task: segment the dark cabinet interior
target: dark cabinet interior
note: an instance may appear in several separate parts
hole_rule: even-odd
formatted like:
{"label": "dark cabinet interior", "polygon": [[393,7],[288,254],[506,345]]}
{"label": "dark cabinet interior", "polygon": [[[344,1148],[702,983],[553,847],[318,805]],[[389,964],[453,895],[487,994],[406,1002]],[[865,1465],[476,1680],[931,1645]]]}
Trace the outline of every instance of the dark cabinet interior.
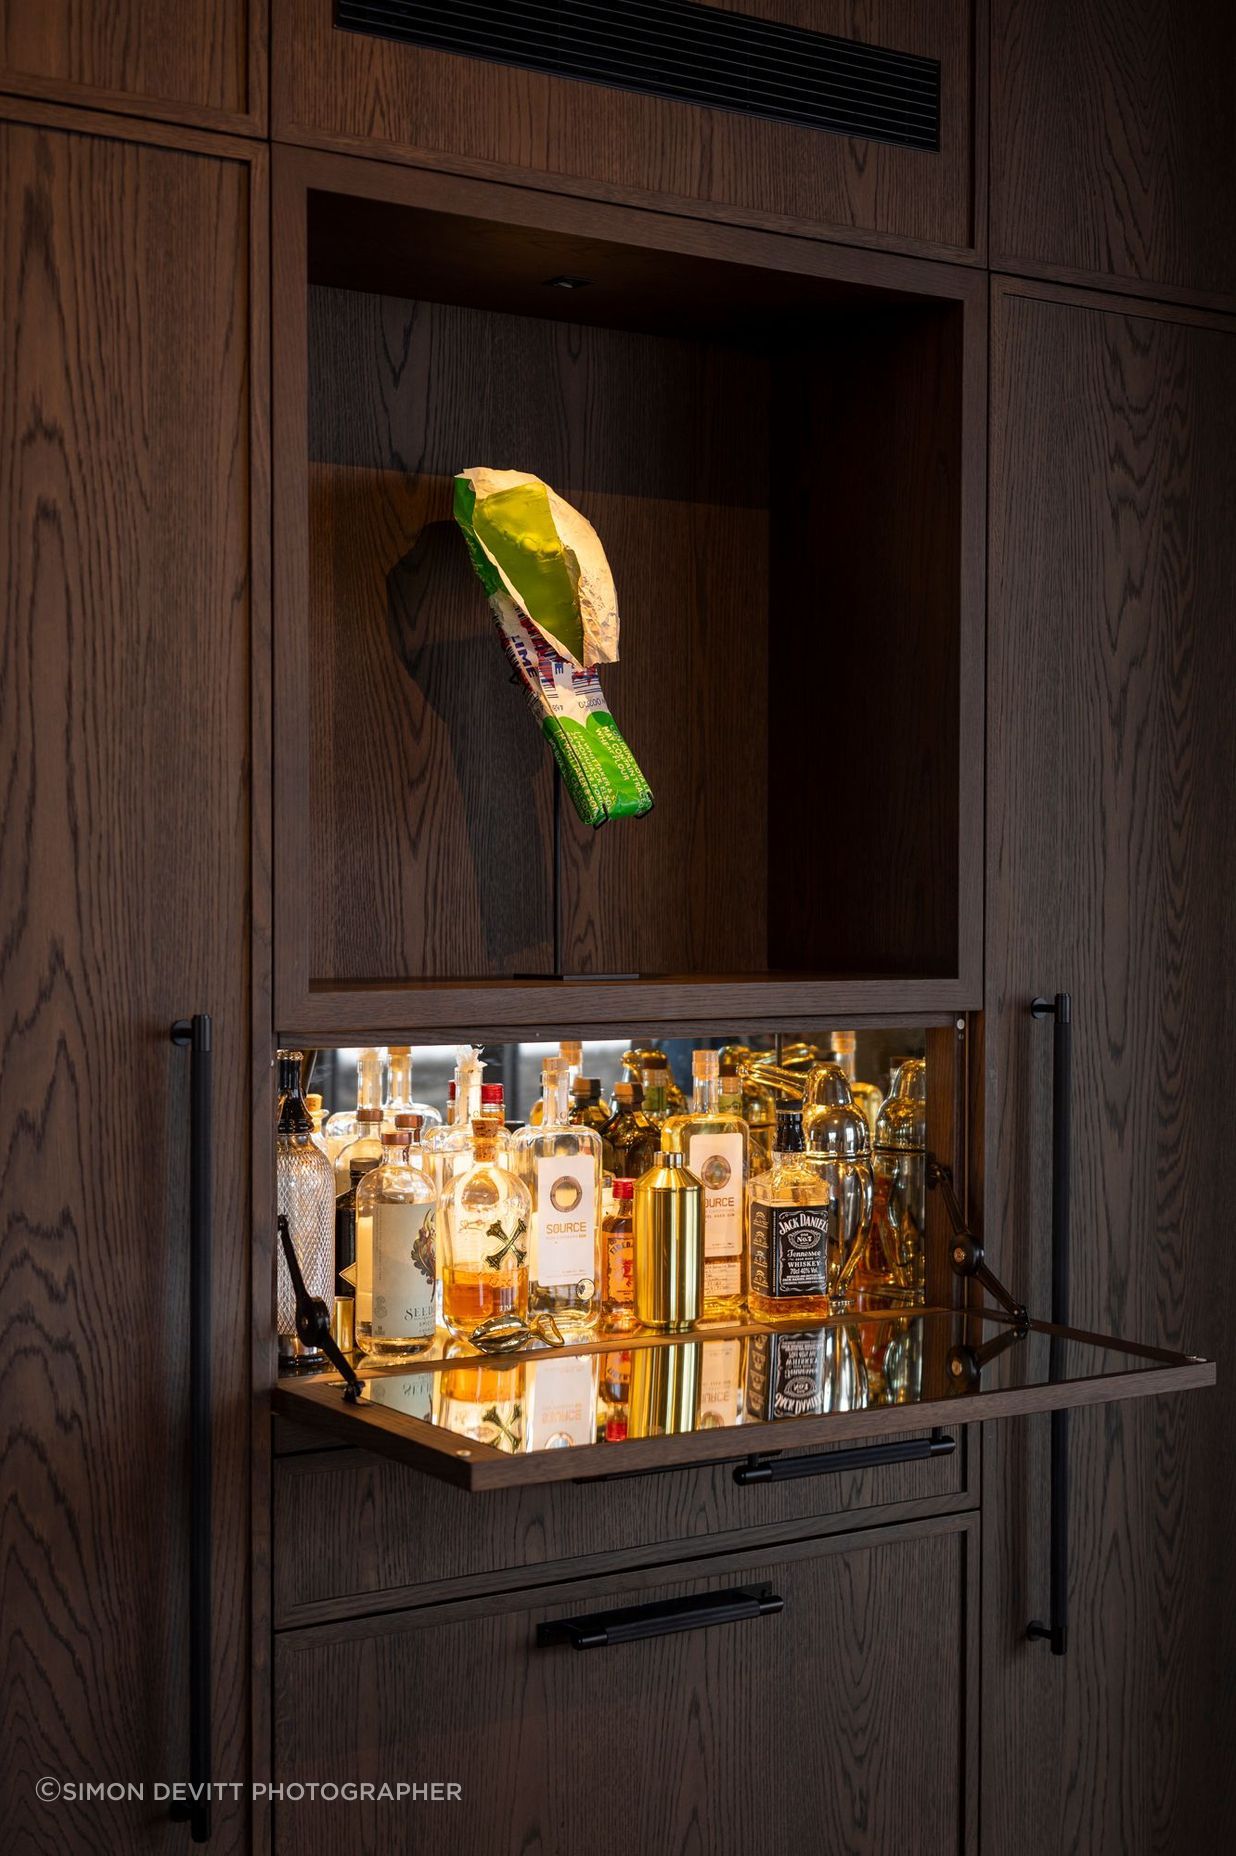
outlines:
{"label": "dark cabinet interior", "polygon": [[[843,1849],[880,1856],[902,1840],[909,1820],[920,1856],[974,1848],[975,1825],[967,1779],[976,1721],[961,1700],[977,1640],[966,1628],[976,1540],[971,1517],[941,1518],[896,1528],[866,1542],[851,1535],[723,1559],[705,1575],[683,1568],[600,1577],[543,1595],[531,1593],[280,1636],[277,1646],[275,1780],[286,1785],[331,1772],[434,1778],[461,1784],[458,1801],[414,1806],[376,1800],[355,1810],[354,1846],[373,1851],[398,1847],[413,1810],[432,1817],[434,1845],[452,1856],[492,1856],[530,1848],[666,1851],[694,1843],[711,1850]],[[657,1604],[684,1607],[708,1594],[759,1592],[779,1605],[768,1613],[582,1651],[546,1639],[545,1626]],[[330,1807],[291,1802],[276,1811],[275,1849],[310,1856],[337,1850]]]}
{"label": "dark cabinet interior", "polygon": [[[965,276],[931,274],[941,294],[854,282],[781,242],[730,253],[700,236],[653,251],[590,235],[530,199],[518,223],[490,189],[472,189],[473,214],[411,203],[427,187],[396,173],[377,199],[322,187],[300,194],[306,272],[296,288],[305,331],[303,462],[286,474],[290,582],[279,626],[289,662],[281,759],[304,777],[283,788],[281,826],[304,843],[279,894],[289,1024],[305,1023],[304,996],[448,982],[809,978],[972,984],[976,882],[972,782],[981,640],[967,576],[981,481],[971,431],[980,307]],[[656,795],[650,816],[589,830],[555,791],[551,759],[511,680],[450,507],[454,471],[475,463],[535,471],[581,509],[599,532],[614,570],[623,625],[620,658],[601,678],[614,715]]]}

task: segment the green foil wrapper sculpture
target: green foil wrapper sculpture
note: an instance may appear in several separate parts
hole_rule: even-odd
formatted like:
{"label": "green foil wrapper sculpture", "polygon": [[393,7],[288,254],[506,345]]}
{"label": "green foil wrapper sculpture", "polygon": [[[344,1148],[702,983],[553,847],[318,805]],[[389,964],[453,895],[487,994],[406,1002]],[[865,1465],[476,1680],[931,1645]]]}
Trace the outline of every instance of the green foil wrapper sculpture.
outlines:
{"label": "green foil wrapper sculpture", "polygon": [[596,666],[617,660],[619,622],[613,578],[600,540],[586,519],[536,476],[472,467],[455,477],[454,509],[510,661],[529,695],[579,817],[594,828],[616,817],[638,817],[652,809],[652,793],[605,703]]}

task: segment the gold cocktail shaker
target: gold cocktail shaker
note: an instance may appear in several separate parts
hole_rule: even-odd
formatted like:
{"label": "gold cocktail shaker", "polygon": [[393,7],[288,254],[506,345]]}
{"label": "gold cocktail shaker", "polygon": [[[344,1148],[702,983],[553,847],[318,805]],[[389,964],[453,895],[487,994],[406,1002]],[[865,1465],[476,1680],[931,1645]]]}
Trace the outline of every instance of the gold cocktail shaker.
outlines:
{"label": "gold cocktail shaker", "polygon": [[681,1153],[661,1153],[656,1164],[636,1182],[634,1197],[634,1289],[636,1318],[640,1324],[661,1333],[691,1329],[701,1313],[703,1272],[703,1190],[700,1180],[688,1170]]}
{"label": "gold cocktail shaker", "polygon": [[628,1436],[637,1438],[690,1433],[696,1426],[700,1393],[702,1342],[692,1340],[632,1347]]}

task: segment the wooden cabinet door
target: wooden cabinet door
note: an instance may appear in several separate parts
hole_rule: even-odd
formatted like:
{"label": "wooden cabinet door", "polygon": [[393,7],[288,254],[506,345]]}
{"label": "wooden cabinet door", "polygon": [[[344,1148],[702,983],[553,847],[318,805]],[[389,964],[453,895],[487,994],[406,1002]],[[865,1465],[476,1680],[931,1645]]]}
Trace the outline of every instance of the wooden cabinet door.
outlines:
{"label": "wooden cabinet door", "polygon": [[[0,1084],[0,1783],[9,1845],[33,1851],[184,1850],[188,1840],[152,1787],[188,1776],[189,1441],[188,1336],[189,1057],[169,1040],[174,1018],[208,1012],[214,1028],[214,1776],[244,1778],[248,1766],[251,1092],[249,703],[251,630],[250,523],[256,464],[250,449],[250,168],[246,162],[13,123],[0,126],[4,387],[0,402],[0,507],[4,517],[0,907],[4,1008]],[[143,1785],[144,1801],[40,1803],[38,1780]],[[217,1803],[213,1851],[245,1847],[245,1805]]]}
{"label": "wooden cabinet door", "polygon": [[1034,994],[1072,993],[1071,1323],[1218,1358],[1218,1388],[1184,1399],[1082,1412],[1071,1417],[1070,1634],[1062,1659],[1024,1632],[1048,1607],[1047,1421],[989,1427],[985,1441],[984,1844],[1004,1856],[1126,1856],[1236,1845],[1236,1801],[1226,1772],[1236,1721],[1231,1675],[1236,1639],[1231,1583],[1231,1436],[1236,1413],[1230,1316],[1236,1281],[1228,1214],[1236,1191],[1236,1154],[1228,1127],[1236,1008],[1231,972],[1236,933],[1236,744],[1232,700],[1236,682],[1236,330],[1202,318],[1130,309],[1111,299],[1050,300],[1044,287],[999,285],[994,312],[989,688],[986,1224],[995,1268],[1036,1309],[1050,1303],[1051,1028],[1030,1018]]}
{"label": "wooden cabinet door", "polygon": [[267,0],[0,0],[0,90],[208,127],[261,133],[266,123]]}
{"label": "wooden cabinet door", "polygon": [[[968,1516],[783,1547],[765,1559],[728,1555],[706,1576],[671,1567],[484,1601],[283,1633],[276,1647],[276,1850],[289,1856],[376,1856],[431,1847],[443,1856],[494,1856],[536,1849],[545,1856],[702,1851],[718,1856],[814,1851],[941,1856],[972,1848],[966,1800],[970,1729],[978,1717],[965,1703],[974,1533]],[[773,1613],[583,1650],[540,1642],[541,1626],[764,1588],[784,1607]],[[383,1798],[376,1787],[435,1782],[460,1786],[459,1798]],[[374,1794],[315,1799],[294,1789],[327,1779],[339,1788],[372,1785]]]}
{"label": "wooden cabinet door", "polygon": [[1112,281],[1149,295],[1172,294],[1221,306],[1236,299],[1236,151],[1236,9],[1223,0],[995,0],[991,10],[991,262],[994,267]]}

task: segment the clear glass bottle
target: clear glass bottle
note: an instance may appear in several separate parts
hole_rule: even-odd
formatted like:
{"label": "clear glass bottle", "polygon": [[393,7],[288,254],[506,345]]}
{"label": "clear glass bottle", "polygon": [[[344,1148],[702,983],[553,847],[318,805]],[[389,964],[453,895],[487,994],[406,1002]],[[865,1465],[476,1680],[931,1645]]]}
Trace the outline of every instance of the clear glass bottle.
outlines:
{"label": "clear glass bottle", "polygon": [[451,1178],[438,1200],[443,1319],[454,1335],[465,1339],[483,1321],[497,1314],[528,1318],[528,1250],[532,1210],[530,1194],[522,1181],[503,1164],[494,1123],[477,1116],[470,1131],[473,1150],[472,1165]]}
{"label": "clear glass bottle", "polygon": [[627,1333],[637,1328],[634,1304],[634,1261],[633,1206],[634,1181],[623,1178],[613,1181],[611,1207],[607,1209],[601,1223],[602,1281],[602,1314],[604,1331],[608,1333]]}
{"label": "clear glass bottle", "polygon": [[[568,1096],[573,1090],[574,1084],[582,1070],[582,1043],[578,1040],[568,1039],[560,1041],[558,1049],[558,1058],[566,1066],[568,1074]],[[533,1104],[528,1117],[528,1126],[540,1126],[544,1120],[546,1105],[543,1093]]]}
{"label": "clear glass bottle", "polygon": [[513,1162],[531,1197],[532,1215],[529,1266],[529,1304],[533,1313],[550,1313],[566,1337],[590,1334],[601,1313],[599,1242],[602,1142],[593,1130],[569,1120],[569,1069],[562,1057],[546,1057],[542,1070],[543,1121],[539,1127],[526,1127],[515,1136]]}
{"label": "clear glass bottle", "polygon": [[606,1171],[616,1177],[638,1178],[658,1162],[660,1153],[660,1129],[643,1108],[642,1086],[637,1082],[619,1082],[614,1089],[614,1112],[603,1133],[603,1160]]}
{"label": "clear glass bottle", "polygon": [[412,1085],[412,1057],[410,1047],[388,1047],[387,1089],[384,1104],[384,1127],[391,1128],[397,1126],[396,1117],[401,1114],[414,1114],[420,1117],[423,1132],[441,1124],[442,1116],[434,1106],[414,1099]]}
{"label": "clear glass bottle", "polygon": [[765,1319],[823,1316],[830,1314],[842,1264],[838,1215],[832,1184],[819,1158],[806,1152],[802,1113],[797,1107],[778,1107],[775,1147],[770,1168],[749,1181],[749,1309]]}
{"label": "clear glass bottle", "polygon": [[358,1131],[358,1114],[361,1109],[381,1108],[383,1091],[382,1076],[384,1051],[380,1048],[370,1047],[361,1050],[358,1056],[356,1110],[338,1110],[325,1120],[322,1131],[326,1151],[333,1164],[337,1164],[342,1150],[356,1138]]}
{"label": "clear glass bottle", "polygon": [[874,1183],[866,1118],[853,1101],[848,1081],[841,1067],[830,1062],[812,1066],[805,1087],[803,1121],[808,1151],[825,1165],[837,1208],[843,1263],[832,1301],[835,1308],[845,1307],[853,1296],[872,1217]]}
{"label": "clear glass bottle", "polygon": [[649,1065],[642,1068],[640,1080],[643,1093],[643,1110],[659,1126],[670,1114],[670,1090],[673,1076],[667,1066]]}
{"label": "clear glass bottle", "polygon": [[351,1188],[351,1163],[364,1159],[372,1164],[381,1160],[382,1111],[380,1106],[358,1108],[355,1119],[355,1133],[339,1152],[335,1162],[336,1193],[340,1196]]}
{"label": "clear glass bottle", "polygon": [[440,1194],[448,1189],[452,1180],[467,1170],[473,1159],[473,1122],[483,1118],[494,1132],[500,1156],[509,1156],[510,1138],[504,1123],[504,1093],[502,1084],[484,1083],[478,1048],[469,1046],[458,1048],[455,1080],[448,1090],[448,1123],[431,1128],[422,1140],[429,1167]]}
{"label": "clear glass bottle", "polygon": [[[280,1051],[277,1056],[278,1102],[276,1154],[277,1212],[285,1217],[308,1292],[326,1302],[328,1309],[333,1305],[335,1265],[334,1237],[335,1181],[332,1166],[314,1137],[312,1120],[301,1091],[301,1051]],[[320,1348],[306,1348],[296,1335],[296,1309],[291,1280],[280,1244],[276,1262],[278,1348],[281,1365],[315,1365],[325,1360]]]}
{"label": "clear glass bottle", "polygon": [[357,1225],[368,1224],[368,1278],[358,1270],[358,1291],[369,1290],[370,1317],[362,1332],[358,1321],[358,1335],[368,1353],[378,1360],[395,1361],[413,1358],[427,1349],[435,1333],[436,1273],[434,1216],[437,1196],[432,1180],[424,1170],[417,1139],[419,1125],[385,1131],[381,1164],[367,1171],[356,1189]]}
{"label": "clear glass bottle", "polygon": [[662,1125],[662,1150],[682,1152],[689,1169],[703,1184],[704,1249],[703,1314],[704,1320],[733,1320],[740,1316],[746,1302],[746,1182],[748,1174],[748,1129],[742,1117],[720,1109],[719,1053],[705,1048],[692,1053],[693,1097],[691,1112],[668,1117]]}
{"label": "clear glass bottle", "polygon": [[882,1091],[874,1084],[857,1079],[857,1040],[855,1031],[834,1031],[831,1035],[833,1060],[844,1073],[850,1088],[853,1103],[863,1114],[868,1124],[869,1141],[874,1142],[876,1122],[883,1100]]}

